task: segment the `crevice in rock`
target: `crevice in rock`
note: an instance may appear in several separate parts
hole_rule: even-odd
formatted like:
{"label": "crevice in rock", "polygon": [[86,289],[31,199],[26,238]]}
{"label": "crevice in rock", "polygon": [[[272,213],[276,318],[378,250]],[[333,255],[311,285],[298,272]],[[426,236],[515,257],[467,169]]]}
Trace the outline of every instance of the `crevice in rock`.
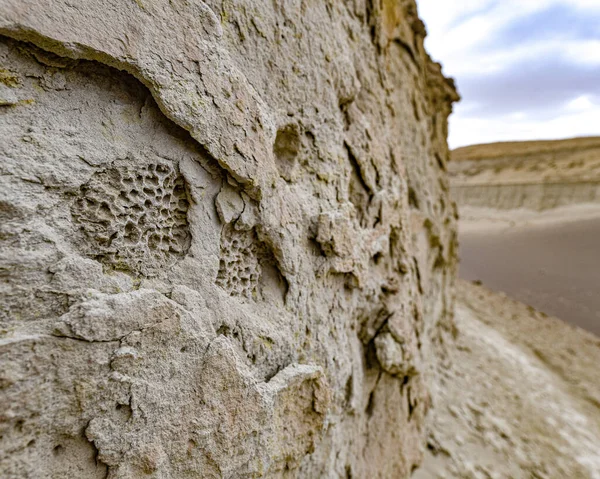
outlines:
{"label": "crevice in rock", "polygon": [[24,46],[26,50],[31,50],[34,58],[41,64],[55,66],[56,62],[61,62],[60,67],[64,68],[73,67],[82,62],[97,63],[130,75],[143,85],[147,89],[164,117],[171,123],[186,132],[189,139],[203,153],[211,160],[212,165],[223,171],[227,172],[238,181],[244,182],[236,173],[210,154],[207,148],[192,136],[190,125],[173,117],[166,108],[160,98],[154,90],[152,83],[141,74],[136,67],[126,62],[119,61],[109,55],[79,43],[70,43],[66,46],[60,41],[55,40],[31,29],[12,29],[0,28],[0,39],[7,38],[18,42]]}
{"label": "crevice in rock", "polygon": [[370,419],[373,415],[375,407],[375,397],[377,388],[383,373],[384,372],[380,371],[375,382],[375,384],[369,394],[367,405],[365,409],[365,412],[367,415]]}
{"label": "crevice in rock", "polygon": [[411,46],[407,43],[398,38],[394,38],[393,42],[400,47],[403,51],[407,53],[410,59],[414,65],[417,69],[418,70],[420,70],[420,66],[415,54]]}
{"label": "crevice in rock", "polygon": [[356,174],[361,186],[369,196],[369,203],[371,200],[373,195],[373,191],[368,185],[365,179],[363,172],[357,159],[353,153],[350,145],[346,142],[344,142],[344,146],[347,152],[349,161],[352,167],[352,169]]}
{"label": "crevice in rock", "polygon": [[104,468],[104,479],[108,479],[110,472],[110,467],[100,459],[100,451],[93,440],[89,439],[86,432],[91,422],[91,419],[87,424],[82,433],[83,438],[91,445],[93,452],[94,461],[97,468]]}
{"label": "crevice in rock", "polygon": [[420,204],[416,191],[410,185],[408,188],[408,197],[409,205],[414,208],[416,209],[420,209]]}
{"label": "crevice in rock", "polygon": [[349,162],[351,166],[349,189],[349,199],[356,209],[361,226],[367,227],[369,222],[368,213],[368,209],[373,199],[374,195],[372,189],[368,186],[358,161],[347,142],[344,142],[344,146],[346,150]]}
{"label": "crevice in rock", "polygon": [[277,167],[282,178],[289,182],[292,178],[297,159],[298,154],[300,150],[300,134],[297,125],[293,124],[289,124],[277,131],[276,137],[273,149]]}

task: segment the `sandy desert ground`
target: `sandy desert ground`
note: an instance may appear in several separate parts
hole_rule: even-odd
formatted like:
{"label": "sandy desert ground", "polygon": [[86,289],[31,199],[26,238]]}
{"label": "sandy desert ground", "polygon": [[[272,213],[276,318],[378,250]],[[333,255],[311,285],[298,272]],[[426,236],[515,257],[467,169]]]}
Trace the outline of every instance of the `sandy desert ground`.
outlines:
{"label": "sandy desert ground", "polygon": [[600,137],[590,137],[553,141],[514,142],[472,146],[454,150],[449,168],[453,192],[459,208],[460,277],[470,280],[480,280],[491,289],[505,292],[512,297],[551,315],[600,335],[600,171]]}
{"label": "sandy desert ground", "polygon": [[479,280],[493,290],[500,291],[539,310],[585,329],[600,336],[600,241],[600,207],[596,217],[571,216],[567,221],[523,222],[507,227],[492,230],[482,225],[478,229],[473,225],[460,233],[460,277],[470,280]]}
{"label": "sandy desert ground", "polygon": [[456,347],[450,349],[449,356],[440,362],[437,385],[433,392],[432,429],[423,467],[413,476],[417,479],[442,478],[554,479],[559,478],[600,478],[600,372],[600,338],[557,319],[538,312],[526,305],[461,279],[458,286]]}

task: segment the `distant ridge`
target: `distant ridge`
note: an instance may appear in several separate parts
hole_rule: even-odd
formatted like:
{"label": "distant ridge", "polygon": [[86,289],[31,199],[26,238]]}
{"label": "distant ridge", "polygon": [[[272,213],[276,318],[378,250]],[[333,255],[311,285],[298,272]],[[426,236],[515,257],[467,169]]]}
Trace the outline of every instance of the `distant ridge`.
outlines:
{"label": "distant ridge", "polygon": [[448,165],[453,199],[461,206],[483,207],[504,210],[524,208],[532,210],[545,210],[567,205],[600,203],[600,136],[559,140],[510,142],[475,145],[459,148],[451,153],[452,161]]}
{"label": "distant ridge", "polygon": [[479,144],[462,147],[456,149],[451,152],[451,161],[457,161],[482,160],[514,156],[521,157],[552,152],[564,152],[576,150],[584,150],[600,147],[600,136],[594,136],[592,137],[584,137],[556,140],[519,141],[490,143],[486,144]]}

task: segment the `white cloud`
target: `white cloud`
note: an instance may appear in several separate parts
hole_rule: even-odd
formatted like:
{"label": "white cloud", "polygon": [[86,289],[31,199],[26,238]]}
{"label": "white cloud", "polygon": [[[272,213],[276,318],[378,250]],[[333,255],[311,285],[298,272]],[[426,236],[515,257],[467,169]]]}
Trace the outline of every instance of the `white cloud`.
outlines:
{"label": "white cloud", "polygon": [[[600,64],[600,40],[572,40],[559,38],[555,40],[535,42],[518,45],[513,47],[484,52],[484,53],[464,48],[460,50],[446,53],[442,52],[443,56],[433,54],[437,62],[441,60],[444,67],[444,71],[447,75],[459,77],[463,75],[474,74],[480,75],[502,71],[515,64],[550,56],[562,58],[573,63],[591,66]],[[434,51],[428,48],[431,54]]]}
{"label": "white cloud", "polygon": [[471,144],[503,141],[541,139],[555,139],[582,136],[594,136],[599,134],[598,127],[600,123],[600,109],[597,106],[578,111],[565,109],[558,117],[541,121],[532,119],[524,113],[501,116],[494,118],[478,118],[455,116],[450,123],[450,147],[455,148]]}
{"label": "white cloud", "polygon": [[565,42],[562,47],[556,46],[557,50],[562,50],[563,55],[575,62],[589,64],[600,64],[600,39],[595,40],[581,41],[575,41]]}
{"label": "white cloud", "polygon": [[600,2],[597,0],[576,0],[564,1],[560,2],[557,2],[583,10],[588,11],[600,12]]}
{"label": "white cloud", "polygon": [[590,99],[589,95],[582,95],[570,101],[566,106],[566,110],[577,112],[588,111],[594,108],[594,104]]}
{"label": "white cloud", "polygon": [[[542,42],[529,42],[508,48],[500,44],[491,50],[483,52],[479,50],[481,44],[515,21],[546,9],[554,5],[566,4],[576,8],[600,12],[600,1],[577,0],[573,2],[567,2],[556,0],[490,0],[479,2],[468,0],[458,6],[453,2],[445,2],[441,4],[440,0],[420,0],[420,13],[428,26],[428,36],[426,46],[435,59],[443,62],[445,69],[449,75],[457,75],[474,71],[497,71],[512,63],[517,63],[528,59],[550,54],[565,57],[577,62],[589,64],[600,64],[600,39],[592,40],[579,40],[564,38],[560,31],[556,32],[555,39]],[[479,11],[483,12],[472,16],[468,15]],[[463,21],[455,22],[467,16]]]}
{"label": "white cloud", "polygon": [[486,39],[499,30],[519,18],[547,8],[553,4],[555,0],[490,0],[476,1],[455,2],[443,2],[439,0],[419,0],[419,11],[428,26],[428,33],[427,46],[434,54],[443,56],[457,52],[464,48],[475,50],[480,42]]}
{"label": "white cloud", "polygon": [[455,23],[460,18],[486,8],[495,3],[495,0],[464,0],[461,2],[452,2],[436,0],[420,0],[418,3],[419,12],[421,17],[426,19],[427,24],[431,31],[429,35],[437,35],[447,31],[451,25]]}
{"label": "white cloud", "polygon": [[[486,81],[486,77],[510,73],[529,61],[536,62],[560,59],[564,65],[573,65],[576,77],[577,68],[592,68],[600,66],[600,38],[591,38],[558,28],[547,38],[528,37],[521,42],[499,40],[505,30],[520,21],[544,12],[553,7],[559,7],[580,16],[600,19],[600,0],[467,0],[457,1],[435,0],[418,0],[419,11],[427,26],[428,32],[426,47],[435,60],[442,62],[446,74],[456,78],[459,90],[461,90],[461,79]],[[469,92],[462,91],[465,107],[458,105],[450,120],[450,138],[451,148],[467,144],[516,139],[555,138],[584,135],[600,134],[600,105],[594,104],[594,96],[579,93],[556,111],[540,115],[538,111],[527,111],[525,107],[503,115],[488,111],[485,118],[473,118],[473,112],[485,108],[485,104],[476,105],[469,98]]]}

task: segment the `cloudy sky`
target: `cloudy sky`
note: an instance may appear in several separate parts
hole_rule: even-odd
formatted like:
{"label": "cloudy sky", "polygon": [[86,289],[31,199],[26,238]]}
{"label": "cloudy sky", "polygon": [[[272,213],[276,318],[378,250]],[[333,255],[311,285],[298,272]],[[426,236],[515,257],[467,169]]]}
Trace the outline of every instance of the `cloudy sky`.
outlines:
{"label": "cloudy sky", "polygon": [[433,58],[443,64],[445,74],[455,78],[462,98],[450,120],[450,144],[452,148],[469,144],[495,141],[563,138],[577,136],[600,135],[600,0],[418,0],[420,15],[427,25],[428,35],[426,46]]}

